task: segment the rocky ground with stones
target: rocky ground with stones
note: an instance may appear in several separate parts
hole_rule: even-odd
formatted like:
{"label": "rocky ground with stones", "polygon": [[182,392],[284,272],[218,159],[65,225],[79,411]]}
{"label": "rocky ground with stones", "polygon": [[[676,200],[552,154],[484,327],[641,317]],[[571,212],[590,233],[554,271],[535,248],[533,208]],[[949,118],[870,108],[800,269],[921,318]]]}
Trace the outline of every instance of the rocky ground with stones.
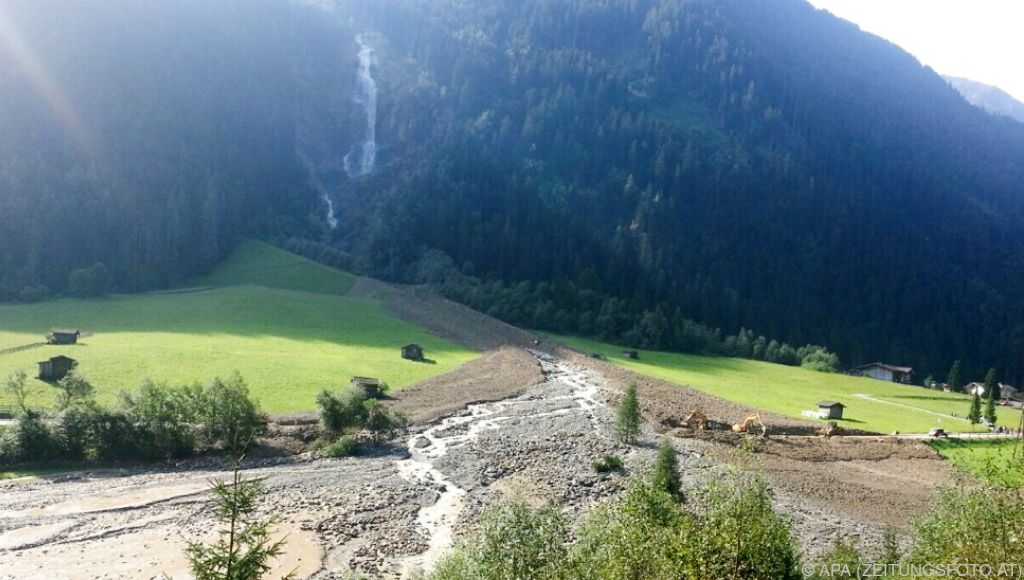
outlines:
{"label": "rocky ground with stones", "polygon": [[[278,518],[278,535],[287,537],[286,555],[275,565],[273,579],[294,570],[299,578],[341,578],[350,568],[371,578],[409,577],[430,566],[456,539],[470,534],[482,508],[502,498],[519,497],[535,503],[554,501],[576,516],[618,493],[634,474],[651,465],[665,423],[660,419],[686,407],[690,389],[643,381],[640,388],[647,425],[637,446],[624,446],[613,437],[614,406],[624,386],[637,378],[567,352],[507,348],[490,353],[451,374],[397,393],[392,404],[412,414],[417,422],[402,438],[355,458],[317,459],[306,448],[315,431],[310,416],[281,417],[264,444],[264,454],[253,454],[244,467],[246,476],[265,478],[264,513]],[[210,479],[230,476],[217,459],[204,459],[161,469],[96,472],[12,482],[0,487],[0,579],[15,578],[188,578],[183,541],[213,538],[208,489]],[[741,444],[739,436],[676,432],[672,440],[679,451],[685,487],[697,487],[736,468],[764,472],[775,488],[779,508],[791,517],[803,550],[815,554],[840,534],[876,546],[887,525],[905,525],[909,515],[919,512],[949,475],[943,463],[921,443],[865,442],[778,437]],[[590,464],[608,453],[624,458],[626,470],[598,475]]]}

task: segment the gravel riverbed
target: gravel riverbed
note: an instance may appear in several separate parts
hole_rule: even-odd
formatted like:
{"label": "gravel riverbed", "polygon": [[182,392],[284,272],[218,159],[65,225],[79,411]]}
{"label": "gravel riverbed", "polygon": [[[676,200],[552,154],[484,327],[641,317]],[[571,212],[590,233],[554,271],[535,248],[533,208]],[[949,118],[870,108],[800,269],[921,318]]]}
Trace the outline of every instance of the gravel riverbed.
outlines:
{"label": "gravel riverbed", "polygon": [[[278,536],[288,538],[284,557],[274,564],[273,579],[295,570],[297,578],[330,579],[353,569],[371,578],[405,578],[430,569],[456,539],[469,533],[484,506],[512,495],[536,503],[555,501],[576,517],[622,490],[631,475],[651,465],[660,436],[646,429],[638,445],[625,447],[614,438],[614,413],[607,403],[618,391],[598,371],[541,353],[534,353],[539,381],[526,377],[518,395],[466,406],[445,418],[414,426],[407,435],[371,455],[342,459],[315,459],[308,455],[257,460],[246,466],[246,476],[264,478],[263,512],[276,518]],[[0,486],[0,579],[30,578],[63,579],[101,578],[112,579],[189,578],[183,550],[185,540],[210,539],[215,535],[207,488],[210,480],[231,475],[217,465],[192,465],[186,468],[127,472],[101,472],[36,480]],[[818,550],[839,533],[874,543],[883,531],[875,522],[857,521],[792,489],[778,493],[778,506],[790,515],[805,549]],[[714,456],[721,445],[696,438],[675,439],[685,486],[695,488],[731,469]],[[623,457],[625,471],[597,475],[590,464],[607,453]]]}

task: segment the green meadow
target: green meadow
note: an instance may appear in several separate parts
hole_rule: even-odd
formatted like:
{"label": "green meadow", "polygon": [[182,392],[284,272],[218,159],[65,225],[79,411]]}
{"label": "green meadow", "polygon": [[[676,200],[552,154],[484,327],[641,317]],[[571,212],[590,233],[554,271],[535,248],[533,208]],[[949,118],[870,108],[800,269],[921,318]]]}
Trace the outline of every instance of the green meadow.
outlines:
{"label": "green meadow", "polygon": [[1024,470],[1022,470],[1022,446],[1020,440],[1006,439],[984,439],[976,440],[940,439],[927,442],[945,458],[958,467],[974,475],[1003,485],[1015,487],[1024,487]]}
{"label": "green meadow", "polygon": [[[844,417],[839,423],[845,427],[885,433],[897,430],[904,433],[923,433],[936,426],[954,432],[984,431],[983,426],[973,426],[965,420],[952,417],[954,413],[963,418],[968,413],[971,400],[969,396],[942,392],[870,379],[812,371],[801,368],[742,359],[712,357],[640,350],[640,361],[623,357],[621,347],[574,337],[556,336],[552,338],[588,354],[599,353],[612,362],[633,371],[697,389],[723,398],[782,415],[800,417],[803,410],[815,410],[818,401],[837,401],[845,404]],[[1016,427],[1020,419],[1020,411],[1001,406],[997,410],[998,424]],[[731,421],[740,419],[729,417],[720,419]],[[870,399],[855,395],[867,395]]]}
{"label": "green meadow", "polygon": [[[49,345],[0,356],[0,379],[21,368],[34,378],[40,361],[62,354],[78,360],[78,371],[97,387],[97,399],[105,404],[114,401],[119,390],[132,389],[146,379],[179,386],[240,373],[265,412],[285,412],[315,409],[315,394],[347,385],[351,375],[373,376],[399,388],[452,369],[476,357],[477,353],[450,343],[388,314],[377,300],[345,297],[356,278],[258,242],[247,242],[209,277],[195,281],[195,288],[85,300],[63,299],[29,305],[0,305],[0,348],[41,341],[50,326],[74,327],[91,334],[72,346]],[[53,401],[54,387],[33,378],[30,405],[45,407]],[[422,345],[432,363],[402,360],[399,347],[414,342]],[[0,405],[13,401],[0,393]]]}

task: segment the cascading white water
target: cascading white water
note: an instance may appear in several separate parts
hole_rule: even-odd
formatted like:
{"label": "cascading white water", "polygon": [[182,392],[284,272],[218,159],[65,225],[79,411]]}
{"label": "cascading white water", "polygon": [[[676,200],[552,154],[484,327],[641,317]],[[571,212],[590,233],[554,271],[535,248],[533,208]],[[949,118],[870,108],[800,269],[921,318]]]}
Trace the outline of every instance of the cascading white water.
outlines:
{"label": "cascading white water", "polygon": [[[598,436],[604,436],[592,412],[602,404],[598,398],[599,388],[590,373],[544,353],[533,352],[551,383],[569,386],[569,394],[545,397],[543,408],[555,407],[551,410],[522,413],[516,408],[537,406],[537,401],[532,399],[503,401],[469,405],[467,414],[449,417],[421,433],[412,435],[408,441],[409,458],[395,462],[399,473],[407,481],[431,484],[439,490],[436,503],[419,509],[417,522],[427,539],[428,548],[423,552],[406,558],[400,563],[400,575],[404,580],[432,571],[440,558],[453,544],[456,525],[465,505],[466,490],[458,486],[435,466],[435,462],[448,454],[451,448],[473,443],[486,431],[500,430],[503,422],[514,420],[520,421],[582,413],[589,417]],[[559,407],[559,401],[572,404]]]}
{"label": "cascading white water", "polygon": [[[374,63],[375,56],[372,48],[364,42],[362,34],[354,37],[359,47],[358,58],[359,62],[353,99],[365,112],[366,124],[360,142],[353,145],[342,159],[340,165],[349,179],[370,174],[375,169],[376,151],[376,122],[378,89],[371,70]],[[327,207],[326,220],[331,231],[335,230],[339,224],[332,198],[344,185],[337,175],[339,165],[337,156],[325,156],[322,152],[329,152],[331,147],[322,145],[311,147],[309,155],[300,147],[299,155],[307,167],[312,185],[320,192],[321,198]],[[305,133],[310,133],[308,126]]]}
{"label": "cascading white water", "polygon": [[336,229],[338,225],[338,221],[335,215],[333,202],[325,191],[322,195],[322,198],[325,202],[327,206],[327,212],[326,219],[331,230]]}
{"label": "cascading white water", "polygon": [[[357,35],[355,39],[360,47],[358,55],[359,61],[359,66],[357,74],[357,89],[354,100],[365,108],[366,116],[366,125],[363,144],[358,148],[354,147],[344,158],[344,164],[345,170],[349,177],[356,177],[368,174],[374,170],[376,151],[376,139],[375,135],[378,91],[376,83],[372,76],[371,71],[374,55],[372,48],[364,43],[362,35]],[[353,155],[358,155],[357,163],[352,160]]]}

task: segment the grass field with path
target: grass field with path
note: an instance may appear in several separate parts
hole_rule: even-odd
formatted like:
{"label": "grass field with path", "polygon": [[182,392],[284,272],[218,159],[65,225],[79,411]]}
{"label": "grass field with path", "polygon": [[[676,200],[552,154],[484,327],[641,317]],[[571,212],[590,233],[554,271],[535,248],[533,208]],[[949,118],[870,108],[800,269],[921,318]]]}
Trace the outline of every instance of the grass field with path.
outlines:
{"label": "grass field with path", "polygon": [[[632,360],[622,356],[621,347],[575,337],[553,336],[553,338],[588,354],[599,353],[614,363],[633,371],[691,387],[723,398],[782,415],[800,417],[803,410],[815,410],[819,401],[838,401],[846,406],[840,425],[851,428],[887,433],[898,430],[904,433],[923,433],[936,426],[955,432],[985,431],[984,427],[970,425],[967,421],[951,417],[953,413],[963,417],[968,413],[971,400],[969,396],[949,393],[865,378],[812,371],[800,368],[743,359],[713,357],[640,350],[640,360]],[[1016,427],[1020,418],[1020,410],[1001,407],[997,409],[998,424]],[[872,399],[855,396],[857,394],[869,395]]]}
{"label": "grass field with path", "polygon": [[[121,389],[134,389],[144,378],[177,386],[240,373],[266,412],[284,412],[314,409],[317,392],[347,386],[351,374],[379,377],[396,389],[452,369],[476,357],[478,353],[459,347],[386,313],[378,301],[345,297],[356,278],[258,242],[247,242],[213,274],[194,283],[199,288],[84,300],[63,299],[28,305],[0,305],[0,348],[41,341],[50,326],[74,327],[93,334],[72,346],[49,345],[0,356],[0,380],[20,367],[34,378],[38,361],[62,354],[80,361],[78,370],[97,387],[98,401],[110,404]],[[30,404],[48,406],[56,388],[33,378]],[[400,346],[413,342],[424,345],[429,362],[413,362],[400,358]],[[0,405],[13,402],[0,393]]]}

